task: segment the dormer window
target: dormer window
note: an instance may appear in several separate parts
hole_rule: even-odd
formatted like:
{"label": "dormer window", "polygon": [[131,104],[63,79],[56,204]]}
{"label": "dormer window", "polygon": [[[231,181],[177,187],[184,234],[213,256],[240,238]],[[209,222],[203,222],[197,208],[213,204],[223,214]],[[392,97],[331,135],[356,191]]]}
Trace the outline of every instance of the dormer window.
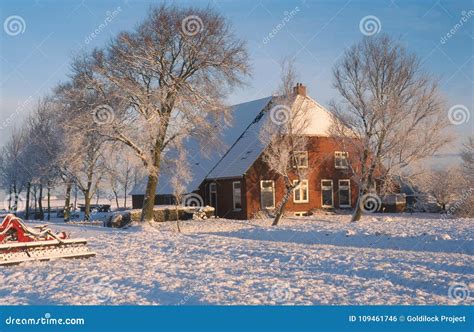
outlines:
{"label": "dormer window", "polygon": [[348,152],[335,151],[335,168],[338,169],[347,169],[348,167]]}

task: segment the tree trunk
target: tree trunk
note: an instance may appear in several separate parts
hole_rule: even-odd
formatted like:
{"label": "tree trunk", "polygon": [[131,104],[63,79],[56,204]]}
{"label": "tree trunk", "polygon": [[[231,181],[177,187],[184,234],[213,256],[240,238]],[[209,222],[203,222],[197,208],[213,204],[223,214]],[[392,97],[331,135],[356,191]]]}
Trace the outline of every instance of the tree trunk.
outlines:
{"label": "tree trunk", "polygon": [[75,184],[74,202],[74,210],[78,209],[77,208],[77,203],[78,191],[77,184]]}
{"label": "tree trunk", "polygon": [[64,221],[66,222],[70,220],[70,209],[71,193],[72,185],[69,181],[67,184],[66,182],[66,193],[64,207]]}
{"label": "tree trunk", "polygon": [[44,212],[42,203],[43,195],[43,186],[41,183],[39,186],[39,187],[38,208],[39,206],[39,218],[41,221],[44,220]]}
{"label": "tree trunk", "polygon": [[154,217],[153,212],[155,200],[155,194],[158,180],[158,176],[155,174],[150,174],[148,178],[148,181],[145,194],[143,207],[142,210],[141,221],[145,221],[149,222],[153,221]]}
{"label": "tree trunk", "polygon": [[37,189],[36,185],[37,184],[33,185],[33,189],[34,203],[34,219],[36,219],[37,213]]}
{"label": "tree trunk", "polygon": [[29,214],[30,198],[30,194],[31,184],[29,181],[27,184],[26,193],[26,197],[25,214],[25,219],[28,220],[29,218]]}
{"label": "tree trunk", "polygon": [[8,207],[8,211],[11,211],[12,207],[11,205],[12,199],[12,185],[10,185],[9,188],[9,192]]}
{"label": "tree trunk", "polygon": [[13,212],[16,216],[17,215],[18,203],[18,195],[16,185],[13,186],[14,200]]}
{"label": "tree trunk", "polygon": [[176,222],[178,233],[182,233],[181,232],[179,221],[179,214],[178,203],[178,199],[176,198],[175,197],[176,201],[175,207],[176,215]]}
{"label": "tree trunk", "polygon": [[127,207],[127,193],[128,193],[127,189],[128,189],[127,183],[126,181],[124,188],[124,206],[125,210]]}
{"label": "tree trunk", "polygon": [[84,220],[88,222],[90,221],[90,208],[91,198],[89,194],[89,191],[84,191],[85,207]]}
{"label": "tree trunk", "polygon": [[49,221],[51,218],[51,199],[50,190],[50,186],[48,183],[47,194],[47,206],[48,216],[47,220]]}
{"label": "tree trunk", "polygon": [[359,194],[355,208],[355,209],[352,215],[351,222],[355,222],[360,220],[362,215],[362,211],[361,204],[360,200],[362,196],[362,193],[359,192]]}
{"label": "tree trunk", "polygon": [[276,215],[272,224],[272,226],[274,226],[278,225],[284,214],[286,205],[290,198],[293,191],[294,187],[288,187],[290,188],[285,188],[287,189],[278,207]]}

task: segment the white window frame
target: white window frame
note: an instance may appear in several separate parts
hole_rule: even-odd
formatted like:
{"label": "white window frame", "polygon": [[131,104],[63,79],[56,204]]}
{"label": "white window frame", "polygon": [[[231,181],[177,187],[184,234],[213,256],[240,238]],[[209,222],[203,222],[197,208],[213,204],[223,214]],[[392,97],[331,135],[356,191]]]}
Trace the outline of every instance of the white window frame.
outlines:
{"label": "white window frame", "polygon": [[[344,151],[335,151],[334,154],[334,164],[336,169],[347,169],[349,168],[348,163],[348,159],[349,157],[348,152]],[[341,166],[337,164],[338,157],[339,158],[343,158],[341,157],[345,156],[346,164],[346,166]]]}
{"label": "white window frame", "polygon": [[[260,203],[261,209],[268,209],[275,208],[275,184],[273,180],[261,180],[260,183]],[[273,203],[273,206],[263,207],[263,201],[262,197],[263,189],[263,184],[264,182],[268,182],[272,184]]]}
{"label": "white window frame", "polygon": [[[322,179],[321,182],[321,204],[322,208],[333,208],[334,206],[334,184],[332,179]],[[323,188],[323,181],[327,181],[331,182],[331,191],[332,199],[331,197],[332,205],[324,205],[323,193],[323,189],[327,187],[328,186],[324,186]]]}
{"label": "white window frame", "polygon": [[[296,203],[308,203],[309,201],[309,184],[308,180],[301,180],[299,185],[293,190],[293,202]],[[305,183],[306,185],[306,192],[307,190],[306,196],[306,200],[302,199],[303,195],[303,194],[301,186]],[[296,200],[296,191],[298,190],[300,195],[300,199],[298,200]],[[297,181],[298,183],[298,180],[294,180],[293,183],[294,185]]]}
{"label": "white window frame", "polygon": [[[351,207],[352,198],[351,191],[350,180],[348,179],[340,179],[338,180],[339,202],[339,207],[344,208]],[[343,186],[345,191],[347,189],[349,193],[349,204],[341,204],[341,194],[340,196],[341,186],[342,188]],[[348,185],[341,185],[341,181],[347,181]]]}
{"label": "white window frame", "polygon": [[[233,193],[232,191],[233,201],[233,210],[236,211],[241,211],[242,209],[242,186],[241,181],[233,181],[232,184]],[[236,207],[236,202],[235,197],[236,199],[235,189],[235,185],[238,184],[240,185],[240,196],[239,198],[240,202],[239,202],[241,207],[239,208]]]}
{"label": "white window frame", "polygon": [[297,165],[299,164],[292,166],[295,168],[299,168],[303,169],[304,168],[308,168],[309,162],[309,156],[308,151],[295,151],[295,155],[297,162],[297,164],[300,160],[299,156],[304,154],[306,161],[305,165]]}

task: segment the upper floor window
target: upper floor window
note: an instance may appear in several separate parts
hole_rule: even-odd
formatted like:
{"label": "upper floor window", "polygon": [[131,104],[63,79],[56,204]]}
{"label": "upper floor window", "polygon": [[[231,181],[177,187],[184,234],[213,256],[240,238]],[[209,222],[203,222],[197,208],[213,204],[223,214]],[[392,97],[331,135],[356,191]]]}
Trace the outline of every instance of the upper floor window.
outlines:
{"label": "upper floor window", "polygon": [[347,169],[348,167],[348,152],[335,151],[335,168],[338,169]]}
{"label": "upper floor window", "polygon": [[295,153],[296,165],[293,167],[303,168],[307,168],[308,166],[308,152],[306,151],[296,151]]}

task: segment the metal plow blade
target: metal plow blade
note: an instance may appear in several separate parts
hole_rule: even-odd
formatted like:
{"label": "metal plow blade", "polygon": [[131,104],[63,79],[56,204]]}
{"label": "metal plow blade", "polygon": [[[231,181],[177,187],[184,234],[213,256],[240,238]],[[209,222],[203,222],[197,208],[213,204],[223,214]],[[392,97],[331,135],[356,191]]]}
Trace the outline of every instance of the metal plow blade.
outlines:
{"label": "metal plow blade", "polygon": [[86,246],[87,242],[85,239],[76,239],[72,240],[52,240],[22,243],[0,244],[0,266],[13,265],[29,261],[48,260],[62,258],[86,258],[95,256],[95,253],[90,251]]}

